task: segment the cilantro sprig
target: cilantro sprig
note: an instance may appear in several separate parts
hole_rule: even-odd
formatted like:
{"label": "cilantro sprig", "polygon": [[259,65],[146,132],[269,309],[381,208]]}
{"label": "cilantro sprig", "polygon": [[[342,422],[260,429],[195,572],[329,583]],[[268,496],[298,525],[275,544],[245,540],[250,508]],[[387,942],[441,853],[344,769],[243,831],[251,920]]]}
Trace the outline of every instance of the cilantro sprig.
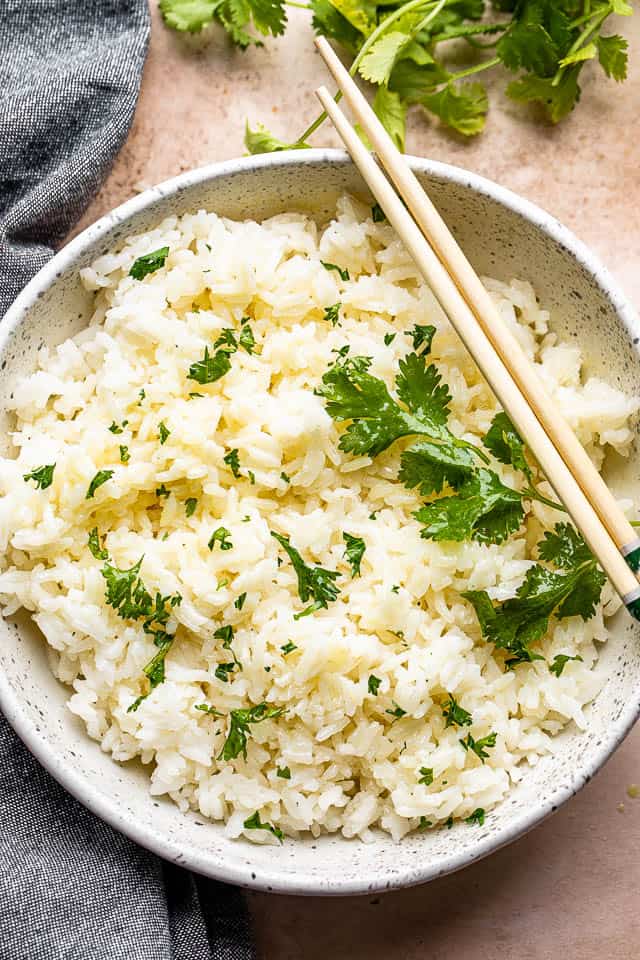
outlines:
{"label": "cilantro sprig", "polygon": [[553,532],[547,531],[543,539],[538,545],[538,552],[541,562],[530,567],[515,596],[500,603],[493,603],[486,591],[466,591],[463,595],[473,605],[485,640],[508,652],[506,666],[511,667],[519,663],[543,659],[531,646],[546,636],[552,615],[559,619],[579,615],[585,622],[594,615],[606,578],[583,540],[569,524],[561,523],[556,526]]}
{"label": "cilantro sprig", "polygon": [[230,711],[229,718],[229,726],[226,739],[218,759],[227,761],[238,758],[242,754],[245,760],[247,757],[247,741],[250,734],[252,725],[271,719],[276,719],[283,715],[285,709],[269,707],[267,703],[263,702],[248,709],[238,709]]}
{"label": "cilantro sprig", "polygon": [[335,601],[341,591],[334,581],[340,576],[338,572],[326,569],[318,565],[312,567],[304,562],[298,550],[291,545],[289,537],[271,531],[271,536],[275,538],[287,553],[292,563],[297,576],[299,597],[303,603],[313,602],[293,618],[297,620],[322,608],[327,608],[330,601]]}
{"label": "cilantro sprig", "polygon": [[[473,136],[483,131],[489,106],[487,91],[478,79],[484,73],[500,72],[507,79],[506,94],[518,103],[538,102],[550,121],[556,123],[568,115],[581,97],[580,77],[590,61],[597,62],[608,79],[624,81],[627,71],[627,40],[607,30],[609,18],[632,15],[632,6],[624,0],[439,0],[407,0],[390,4],[382,0],[309,0],[314,31],[328,38],[354,59],[349,72],[372,84],[374,110],[400,149],[404,149],[407,110],[416,106],[463,136]],[[286,0],[159,0],[166,24],[176,30],[196,32],[214,21],[226,30],[232,43],[243,48],[252,43],[260,45],[262,35],[280,36],[286,28]],[[310,147],[308,140],[326,119],[323,113],[292,142],[283,141],[261,125],[246,128],[245,144],[250,154]],[[451,54],[451,39],[466,44]]]}

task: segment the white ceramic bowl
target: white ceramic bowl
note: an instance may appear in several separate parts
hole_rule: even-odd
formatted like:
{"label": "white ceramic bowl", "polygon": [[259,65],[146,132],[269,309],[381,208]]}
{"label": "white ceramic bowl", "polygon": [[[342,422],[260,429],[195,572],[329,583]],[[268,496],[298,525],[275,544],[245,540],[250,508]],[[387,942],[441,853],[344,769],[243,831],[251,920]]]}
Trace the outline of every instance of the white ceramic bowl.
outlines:
{"label": "white ceramic bowl", "polygon": [[[135,764],[116,765],[86,734],[79,721],[64,708],[68,692],[54,679],[47,665],[43,640],[25,616],[0,624],[0,706],[24,742],[47,769],[76,798],[117,829],[163,857],[211,877],[259,889],[305,894],[353,894],[420,883],[468,864],[525,833],[582,787],[618,746],[638,715],[640,704],[640,627],[622,611],[615,622],[612,640],[601,650],[608,681],[590,709],[587,732],[569,729],[555,739],[553,754],[525,773],[522,781],[477,829],[462,825],[407,837],[398,845],[382,834],[370,845],[336,836],[265,847],[226,839],[220,826],[193,814],[183,815],[172,802],[150,797],[147,772]],[[19,297],[0,326],[0,418],[6,445],[9,422],[3,407],[16,378],[32,370],[39,345],[55,345],[82,328],[90,313],[90,297],[80,285],[77,271],[129,234],[146,230],[167,215],[205,208],[236,218],[260,218],[287,210],[300,209],[324,220],[331,212],[340,192],[367,193],[349,158],[339,151],[311,150],[229,162],[190,172],[137,196],[76,237],[37,275]],[[410,161],[478,271],[503,279],[519,276],[531,280],[563,336],[577,339],[588,358],[588,370],[629,391],[640,392],[639,327],[627,302],[599,262],[565,229],[546,213],[489,181],[450,166],[416,159]],[[624,485],[637,480],[640,460],[636,452],[628,465],[618,464],[612,481]]]}

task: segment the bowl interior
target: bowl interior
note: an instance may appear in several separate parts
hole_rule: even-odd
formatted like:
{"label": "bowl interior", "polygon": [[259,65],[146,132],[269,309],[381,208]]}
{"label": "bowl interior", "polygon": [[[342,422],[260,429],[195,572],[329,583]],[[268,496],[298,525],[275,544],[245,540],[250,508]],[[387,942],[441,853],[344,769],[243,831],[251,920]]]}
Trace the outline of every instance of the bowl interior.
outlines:
{"label": "bowl interior", "polygon": [[[11,723],[42,763],[83,803],[137,841],[169,859],[216,878],[263,889],[305,893],[355,893],[421,882],[462,866],[520,835],[581,787],[615,749],[637,715],[640,685],[640,628],[623,612],[616,617],[613,638],[601,651],[607,681],[589,711],[589,729],[584,735],[571,728],[555,739],[554,752],[527,772],[505,801],[488,816],[483,827],[470,830],[466,825],[405,838],[399,845],[381,833],[371,845],[334,836],[266,846],[226,840],[221,827],[194,814],[182,815],[171,801],[150,797],[146,770],[137,764],[116,765],[85,732],[79,721],[65,710],[66,691],[50,674],[43,639],[24,615],[0,624],[0,702]],[[291,209],[306,211],[321,221],[331,216],[336,198],[345,191],[366,197],[366,190],[351,162],[339,151],[312,151],[222,164],[188,174],[139,196],[74,239],[28,287],[8,314],[0,331],[0,437],[8,450],[10,423],[4,408],[17,378],[33,369],[39,345],[55,345],[82,328],[90,315],[91,299],[79,283],[78,270],[130,234],[148,229],[168,214],[204,208],[235,218],[261,218]],[[547,215],[488,182],[451,167],[415,160],[413,166],[478,272],[506,280],[515,276],[532,281],[544,306],[551,310],[554,328],[566,338],[576,338],[587,358],[589,371],[630,392],[640,393],[639,332],[627,304],[585,249]],[[637,483],[640,459],[635,451],[628,463],[614,462],[608,480],[620,491]]]}

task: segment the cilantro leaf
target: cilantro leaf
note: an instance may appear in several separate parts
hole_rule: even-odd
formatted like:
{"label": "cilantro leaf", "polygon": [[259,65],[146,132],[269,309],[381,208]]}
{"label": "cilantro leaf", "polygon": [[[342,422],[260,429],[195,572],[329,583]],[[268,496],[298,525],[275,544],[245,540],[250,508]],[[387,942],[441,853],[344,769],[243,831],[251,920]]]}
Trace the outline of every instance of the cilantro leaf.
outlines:
{"label": "cilantro leaf", "polygon": [[238,596],[234,602],[234,606],[238,611],[242,610],[245,603],[247,596],[246,590]]}
{"label": "cilantro leaf", "polygon": [[257,811],[244,821],[243,825],[245,829],[259,829],[267,831],[275,837],[282,843],[284,839],[284,835],[281,829],[274,826],[267,822],[262,822],[258,811]]}
{"label": "cilantro leaf", "polygon": [[247,121],[245,129],[244,144],[249,154],[253,155],[272,152],[278,152],[284,150],[309,148],[309,144],[302,142],[287,143],[277,138],[262,124],[258,124],[255,129],[251,129]]}
{"label": "cilantro leaf", "polygon": [[222,682],[227,683],[229,679],[229,675],[236,669],[236,663],[232,661],[232,662],[221,663],[217,665],[214,676]]}
{"label": "cilantro leaf", "polygon": [[348,270],[340,268],[338,265],[324,261],[320,261],[323,267],[328,271],[334,271],[338,273],[342,281],[346,281],[350,280],[350,275]]}
{"label": "cilantro leaf", "polygon": [[328,602],[336,600],[340,590],[334,582],[340,576],[337,571],[328,570],[320,566],[312,567],[304,563],[298,550],[291,545],[289,537],[270,531],[272,536],[284,548],[292,563],[297,576],[299,597],[303,603],[307,603],[311,598],[312,604],[300,613],[295,615],[294,619],[298,619],[313,612],[318,609],[328,607]]}
{"label": "cilantro leaf", "polygon": [[431,768],[421,767],[419,771],[420,776],[417,782],[422,785],[428,786],[432,784],[434,779],[433,769]]}
{"label": "cilantro leaf", "polygon": [[119,445],[120,462],[127,463],[130,459],[130,455],[129,451],[128,446],[124,445]]}
{"label": "cilantro leaf", "polygon": [[108,470],[99,470],[92,479],[87,490],[85,497],[85,499],[93,498],[96,490],[110,479],[113,475],[115,471],[107,469]]}
{"label": "cilantro leaf", "polygon": [[329,0],[311,0],[311,8],[313,12],[312,23],[313,28],[316,33],[334,40],[341,44],[346,49],[355,54],[360,44],[361,36],[359,31],[337,10]]}
{"label": "cilantro leaf", "polygon": [[159,425],[159,434],[160,444],[164,445],[169,436],[171,432],[162,420]]}
{"label": "cilantro leaf", "polygon": [[378,118],[389,134],[398,149],[404,152],[407,105],[399,95],[385,86],[379,86],[373,102],[373,108]]}
{"label": "cilantro leaf", "polygon": [[281,650],[284,656],[286,656],[290,653],[294,652],[298,648],[292,641],[288,641],[287,643],[281,646]]}
{"label": "cilantro leaf", "polygon": [[420,434],[442,439],[454,439],[446,427],[450,397],[446,386],[440,383],[440,375],[434,366],[425,367],[423,355],[411,354],[402,361],[396,383],[399,396],[409,407],[409,412],[403,409],[390,395],[384,382],[369,373],[370,359],[363,357],[348,357],[333,364],[323,376],[323,385],[317,393],[325,398],[327,412],[337,421],[352,420],[339,442],[340,449],[346,452],[375,456],[387,449],[396,439],[413,434]]}
{"label": "cilantro leaf", "polygon": [[364,79],[376,84],[386,84],[393,69],[394,65],[400,54],[411,40],[411,35],[397,30],[391,30],[382,35],[367,51],[362,59],[358,68],[360,74]]}
{"label": "cilantro leaf", "polygon": [[44,465],[34,469],[30,472],[23,475],[23,479],[26,483],[30,480],[34,480],[37,489],[47,489],[52,483],[56,463],[48,465]]}
{"label": "cilantro leaf", "polygon": [[507,86],[506,93],[512,99],[519,102],[532,102],[537,101],[542,103],[552,123],[557,123],[569,114],[580,99],[581,90],[577,80],[583,64],[577,64],[565,70],[558,84],[554,85],[551,79],[528,75],[519,80],[512,82]]}
{"label": "cilantro leaf", "polygon": [[628,57],[627,53],[628,43],[624,38],[618,35],[606,36],[608,37],[599,36],[597,42],[597,50],[599,62],[607,76],[619,82],[625,81],[627,75],[627,67]]}
{"label": "cilantro leaf", "polygon": [[450,83],[442,89],[436,92],[425,95],[421,101],[424,107],[433,113],[444,123],[465,136],[472,136],[478,134],[484,129],[488,105],[486,90],[480,83],[467,83],[456,85]]}
{"label": "cilantro leaf", "polygon": [[395,333],[388,333],[384,335],[384,342],[386,346],[390,345],[396,337],[398,335]]}
{"label": "cilantro leaf", "polygon": [[121,425],[119,425],[113,420],[111,424],[108,429],[114,434],[122,434],[124,429],[128,423],[128,420],[123,420]]}
{"label": "cilantro leaf", "polygon": [[250,733],[251,725],[270,719],[278,719],[284,712],[284,708],[270,708],[265,701],[248,709],[242,709],[232,710],[229,715],[230,721],[227,736],[221,752],[218,758],[226,761],[237,758],[241,753],[246,761],[247,755],[247,738]]}
{"label": "cilantro leaf", "polygon": [[476,824],[480,826],[484,825],[485,819],[485,811],[482,807],[478,807],[467,817],[465,818],[465,822],[471,825]]}
{"label": "cilantro leaf", "polygon": [[476,741],[470,732],[466,737],[458,740],[466,752],[470,751],[476,754],[483,764],[489,756],[487,749],[495,746],[497,737],[497,733],[493,732],[487,736]]}
{"label": "cilantro leaf", "polygon": [[567,662],[574,661],[583,662],[583,658],[579,655],[572,656],[564,654],[559,654],[554,657],[553,663],[548,664],[549,671],[559,678],[561,675]]}
{"label": "cilantro leaf", "polygon": [[[504,485],[493,471],[481,468],[477,470],[460,485],[456,495],[441,498],[422,507],[413,514],[424,526],[421,532],[423,538],[438,541],[459,541],[474,539],[480,542],[500,543],[519,528],[524,516],[521,493]],[[431,477],[436,477],[435,470]]]}
{"label": "cilantro leaf", "polygon": [[432,94],[435,88],[448,80],[449,74],[441,65],[432,61],[424,64],[418,64],[409,59],[403,59],[395,63],[388,82],[389,89],[399,96],[403,102],[409,105],[422,103],[425,96]]}
{"label": "cilantro leaf", "polygon": [[372,674],[368,679],[368,692],[373,695],[377,696],[379,688],[381,681],[378,677]]}
{"label": "cilantro leaf", "polygon": [[445,720],[445,727],[454,726],[460,727],[465,726],[470,726],[472,723],[472,715],[458,704],[453,695],[449,692],[448,699],[442,705],[442,713]]}
{"label": "cilantro leaf", "polygon": [[204,712],[208,714],[217,718],[221,718],[225,716],[224,714],[220,712],[212,706],[204,703],[194,705],[194,709]]}
{"label": "cilantro leaf", "polygon": [[386,222],[387,218],[379,204],[376,202],[371,208],[372,222],[377,223]]}
{"label": "cilantro leaf", "polygon": [[96,526],[90,531],[88,539],[88,544],[90,551],[95,559],[102,560],[108,560],[109,554],[107,550],[101,546],[100,537]]}
{"label": "cilantro leaf", "polygon": [[166,246],[144,255],[135,260],[129,271],[129,275],[135,279],[139,280],[163,267],[168,256],[170,247]]}
{"label": "cilantro leaf", "polygon": [[450,442],[436,443],[426,440],[417,443],[402,453],[399,477],[402,483],[410,489],[417,487],[423,496],[441,492],[446,483],[455,488],[459,487],[466,478],[472,475],[475,469],[474,458],[469,450]]}
{"label": "cilantro leaf", "polygon": [[524,454],[524,443],[505,412],[500,412],[494,417],[489,430],[483,439],[483,444],[494,456],[499,462],[510,465],[522,472],[530,479],[531,471]]}
{"label": "cilantro leaf", "polygon": [[345,558],[351,567],[352,577],[360,576],[360,568],[362,558],[366,549],[365,541],[361,538],[356,537],[346,532],[343,532],[343,539],[346,545]]}
{"label": "cilantro leaf", "polygon": [[542,638],[548,630],[550,617],[554,614],[559,618],[577,615],[586,621],[593,615],[606,579],[582,540],[568,524],[558,524],[553,533],[548,533],[538,547],[541,560],[557,563],[565,572],[555,571],[538,563],[529,569],[515,597],[494,605],[485,591],[467,591],[462,595],[473,604],[485,639],[499,648],[509,651],[513,656],[506,665],[542,658],[531,650],[531,645]]}
{"label": "cilantro leaf", "polygon": [[392,700],[393,709],[386,709],[385,713],[393,717],[395,723],[395,720],[403,718],[407,712],[397,704],[395,700]]}
{"label": "cilantro leaf", "polygon": [[191,517],[194,513],[197,507],[198,503],[198,499],[193,497],[186,499],[185,504],[185,513],[186,517]]}
{"label": "cilantro leaf", "polygon": [[214,19],[216,0],[160,0],[159,6],[163,17],[167,25],[178,31],[198,32]]}
{"label": "cilantro leaf", "polygon": [[187,379],[191,379],[201,384],[206,384],[214,382],[226,374],[231,368],[231,364],[228,350],[219,350],[211,357],[208,348],[205,346],[204,356],[202,360],[191,364]]}
{"label": "cilantro leaf", "polygon": [[290,768],[287,766],[283,767],[277,767],[276,775],[280,778],[290,780],[291,776]]}
{"label": "cilantro leaf", "polygon": [[219,349],[231,354],[237,351],[238,345],[234,330],[230,328],[223,328],[215,341],[213,347],[215,351]]}

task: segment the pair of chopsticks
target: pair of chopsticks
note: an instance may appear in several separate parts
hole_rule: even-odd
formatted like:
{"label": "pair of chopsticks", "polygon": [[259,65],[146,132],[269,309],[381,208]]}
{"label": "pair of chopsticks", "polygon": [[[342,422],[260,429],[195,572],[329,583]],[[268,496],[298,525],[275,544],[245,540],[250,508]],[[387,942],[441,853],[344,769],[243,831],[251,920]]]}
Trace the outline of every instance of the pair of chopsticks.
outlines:
{"label": "pair of chopsticks", "polygon": [[376,200],[404,244],[489,385],[530,450],[631,614],[640,621],[640,587],[636,574],[640,568],[640,540],[567,422],[562,418],[514,336],[506,326],[486,289],[406,162],[355,83],[324,37],[315,39],[318,49],[377,156],[370,153],[324,85],[315,92]]}

